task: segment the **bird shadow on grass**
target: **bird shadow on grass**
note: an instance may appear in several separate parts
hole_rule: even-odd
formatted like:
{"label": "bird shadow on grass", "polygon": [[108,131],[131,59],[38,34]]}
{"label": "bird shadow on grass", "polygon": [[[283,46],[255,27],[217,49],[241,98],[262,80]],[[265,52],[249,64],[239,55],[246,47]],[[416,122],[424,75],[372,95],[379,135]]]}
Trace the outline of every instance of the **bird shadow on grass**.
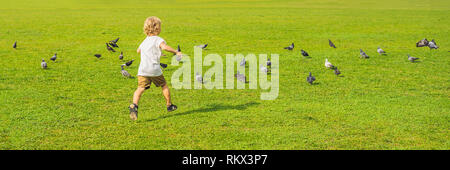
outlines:
{"label": "bird shadow on grass", "polygon": [[177,116],[190,115],[188,114],[199,113],[212,112],[216,111],[227,110],[244,110],[252,106],[259,105],[259,103],[254,102],[250,102],[248,103],[236,105],[230,105],[218,103],[212,104],[207,105],[207,107],[201,108],[196,109],[178,113],[174,114],[166,115],[161,116],[157,118],[145,120],[145,122],[149,122],[159,120]]}

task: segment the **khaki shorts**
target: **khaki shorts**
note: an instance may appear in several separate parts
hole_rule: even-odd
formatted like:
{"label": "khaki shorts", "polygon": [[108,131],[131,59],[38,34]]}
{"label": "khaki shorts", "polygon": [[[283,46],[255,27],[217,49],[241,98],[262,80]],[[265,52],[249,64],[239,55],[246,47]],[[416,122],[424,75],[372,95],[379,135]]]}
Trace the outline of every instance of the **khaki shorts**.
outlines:
{"label": "khaki shorts", "polygon": [[156,87],[161,87],[165,85],[166,85],[166,83],[165,79],[163,75],[159,75],[161,76],[151,77],[141,76],[137,76],[138,78],[138,87],[142,87],[149,90],[151,83],[154,83]]}

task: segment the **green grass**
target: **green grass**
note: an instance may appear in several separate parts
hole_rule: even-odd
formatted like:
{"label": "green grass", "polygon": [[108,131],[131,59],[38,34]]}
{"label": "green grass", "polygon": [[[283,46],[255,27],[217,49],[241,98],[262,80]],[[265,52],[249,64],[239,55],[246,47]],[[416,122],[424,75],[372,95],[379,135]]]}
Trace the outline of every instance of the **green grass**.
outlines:
{"label": "green grass", "polygon": [[[364,1],[350,0],[320,0],[282,1],[274,0],[220,1],[200,0],[151,2],[147,0],[118,1],[92,0],[14,0],[0,0],[0,149],[446,149],[450,149],[449,135],[450,119],[450,61],[449,57],[450,45],[450,0],[423,1],[377,0]],[[263,101],[258,98],[263,90],[201,90],[171,89],[173,101],[180,107],[176,112],[167,113],[160,88],[153,87],[143,95],[140,105],[139,121],[133,122],[129,120],[127,108],[137,85],[137,79],[126,79],[121,77],[118,56],[107,52],[104,43],[117,37],[121,37],[119,44],[127,59],[138,60],[128,70],[133,76],[137,73],[139,57],[134,50],[145,37],[142,32],[143,21],[149,16],[158,16],[164,21],[161,35],[173,48],[179,43],[186,54],[193,55],[193,46],[203,43],[210,43],[210,49],[203,54],[270,53],[280,53],[280,96],[274,101]],[[427,48],[416,48],[414,43],[423,38],[435,39],[441,48],[431,51]],[[323,66],[325,57],[340,68],[344,77],[337,77]],[[316,76],[318,85],[310,86],[305,80],[310,71]],[[176,67],[170,66],[163,72],[170,84],[170,78]],[[364,50],[372,57],[367,60],[359,59],[359,47]],[[420,58],[421,62],[411,63],[407,61],[407,53]],[[41,70],[40,59],[45,57],[49,66],[49,70]],[[313,58],[307,59],[300,56],[300,48],[308,51]],[[376,49],[379,45],[390,55],[384,56],[377,55]],[[282,50],[292,42],[297,43],[294,51]],[[48,60],[56,51],[59,55],[56,64]],[[334,50],[328,46],[328,39],[332,39],[338,48]],[[11,49],[13,42],[18,40],[18,50]],[[95,53],[104,54],[101,59],[94,58]],[[169,63],[170,57],[163,57],[162,62]]]}

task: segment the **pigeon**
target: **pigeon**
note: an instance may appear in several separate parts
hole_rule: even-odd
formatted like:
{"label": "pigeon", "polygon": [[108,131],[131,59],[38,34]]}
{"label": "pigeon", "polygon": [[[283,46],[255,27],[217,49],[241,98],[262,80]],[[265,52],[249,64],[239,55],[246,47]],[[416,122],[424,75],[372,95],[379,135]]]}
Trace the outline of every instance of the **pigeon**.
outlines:
{"label": "pigeon", "polygon": [[381,55],[386,55],[386,52],[382,49],[379,47],[378,46],[377,52]]}
{"label": "pigeon", "polygon": [[330,47],[336,48],[336,46],[334,45],[330,39],[329,38],[329,43]]}
{"label": "pigeon", "polygon": [[180,45],[178,45],[177,50],[177,52],[181,52]]}
{"label": "pigeon", "polygon": [[13,43],[13,48],[16,49],[17,47],[17,41],[15,41],[14,45]]}
{"label": "pigeon", "polygon": [[235,76],[239,82],[240,81],[246,83],[246,78],[245,74],[240,74],[240,73],[238,70],[236,75],[235,73]]}
{"label": "pigeon", "polygon": [[294,48],[294,44],[293,42],[290,46],[283,48],[289,50],[293,50]]}
{"label": "pigeon", "polygon": [[167,68],[168,65],[163,63],[160,63],[160,66],[163,68]]}
{"label": "pigeon", "polygon": [[101,54],[94,54],[95,57],[100,58],[101,56]]}
{"label": "pigeon", "polygon": [[361,58],[369,58],[369,57],[361,48],[360,51]]}
{"label": "pigeon", "polygon": [[124,65],[125,67],[124,63],[122,66],[121,64],[121,74],[125,77],[129,78],[132,76],[125,70],[124,69]]}
{"label": "pigeon", "polygon": [[311,72],[309,72],[309,76],[307,78],[307,82],[311,84],[311,86],[316,79],[314,76],[312,76]]}
{"label": "pigeon", "polygon": [[336,67],[332,65],[328,60],[327,58],[325,61],[325,67],[330,69],[334,69],[332,68]]}
{"label": "pigeon", "polygon": [[245,58],[242,58],[241,63],[240,61],[240,66],[246,67],[245,66],[246,62]]}
{"label": "pigeon", "polygon": [[341,73],[337,68],[336,66],[334,69],[335,76],[336,74],[337,76],[341,74]]}
{"label": "pigeon", "polygon": [[436,44],[433,38],[431,41],[431,42],[428,43],[428,47],[431,49],[438,49],[439,48]]}
{"label": "pigeon", "polygon": [[209,44],[201,44],[203,45],[198,45],[194,47],[205,49],[208,45]]}
{"label": "pigeon", "polygon": [[51,57],[50,60],[55,61],[57,57],[57,54],[55,52],[54,56]]}
{"label": "pigeon", "polygon": [[301,52],[302,56],[306,57],[310,55],[305,51],[302,49]]}
{"label": "pigeon", "polygon": [[271,67],[271,62],[269,58],[266,62],[266,65],[269,67]]}
{"label": "pigeon", "polygon": [[202,76],[197,72],[196,71],[196,76],[195,76],[197,81],[202,83],[203,85],[204,82]]}
{"label": "pigeon", "polygon": [[268,68],[263,65],[262,63],[260,66],[260,70],[265,73],[268,73]]}
{"label": "pigeon", "polygon": [[47,68],[47,64],[44,59],[42,59],[41,66],[44,70],[45,69]]}
{"label": "pigeon", "polygon": [[416,62],[414,61],[419,59],[420,58],[412,57],[408,54],[408,60],[412,62]]}
{"label": "pigeon", "polygon": [[116,51],[107,44],[109,43],[106,43],[106,46],[108,51],[114,52]]}
{"label": "pigeon", "polygon": [[125,63],[126,66],[129,66],[133,63],[134,59]]}
{"label": "pigeon", "polygon": [[109,42],[117,43],[118,42],[120,38],[119,37],[116,39]]}
{"label": "pigeon", "polygon": [[416,47],[421,47],[428,46],[429,42],[426,38],[424,39],[423,39],[416,43]]}
{"label": "pigeon", "polygon": [[111,40],[108,44],[113,47],[118,48],[120,47],[117,45],[118,44],[112,41]]}
{"label": "pigeon", "polygon": [[119,54],[119,59],[122,60],[123,60],[123,52],[121,52],[120,56]]}

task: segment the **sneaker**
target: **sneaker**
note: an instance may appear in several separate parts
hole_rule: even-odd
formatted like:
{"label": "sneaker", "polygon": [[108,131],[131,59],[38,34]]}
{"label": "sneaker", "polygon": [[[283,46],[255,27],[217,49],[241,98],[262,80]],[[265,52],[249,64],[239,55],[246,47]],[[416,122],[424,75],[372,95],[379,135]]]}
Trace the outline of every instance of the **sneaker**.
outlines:
{"label": "sneaker", "polygon": [[137,120],[138,116],[138,106],[136,104],[132,104],[129,106],[130,114],[130,118],[133,120]]}
{"label": "sneaker", "polygon": [[177,106],[172,104],[171,105],[167,107],[167,111],[169,112],[174,111],[177,109]]}

